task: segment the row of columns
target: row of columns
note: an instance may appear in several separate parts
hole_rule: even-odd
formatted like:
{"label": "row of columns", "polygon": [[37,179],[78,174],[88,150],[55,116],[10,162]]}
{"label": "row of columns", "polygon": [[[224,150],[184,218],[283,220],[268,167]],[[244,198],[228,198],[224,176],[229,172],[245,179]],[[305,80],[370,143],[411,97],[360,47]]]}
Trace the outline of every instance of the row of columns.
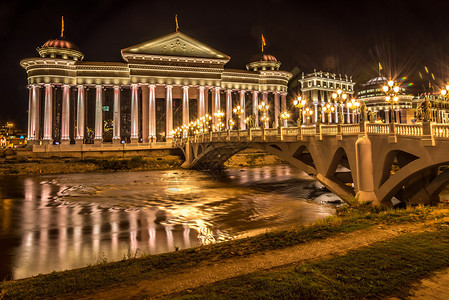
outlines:
{"label": "row of columns", "polygon": [[[139,137],[139,87],[143,87],[142,92],[142,135],[145,140],[151,141],[156,138],[156,85],[131,84],[131,142],[137,142]],[[40,85],[31,85],[29,89],[28,134],[28,140],[35,141],[39,139],[40,93]],[[53,143],[53,84],[44,84],[45,91],[44,102],[43,141],[47,143]],[[84,85],[78,85],[76,104],[77,108],[75,140],[76,143],[83,143],[85,130],[86,89]],[[63,85],[61,121],[61,144],[70,144],[70,85]],[[103,85],[95,85],[95,130],[94,143],[101,143],[103,139]],[[121,138],[120,131],[120,86],[114,84],[113,105],[113,142],[120,142]],[[166,138],[171,140],[173,127],[173,85],[166,85]],[[189,86],[182,86],[182,125],[189,124]],[[275,121],[277,126],[280,109],[286,110],[286,92],[274,92],[275,98]],[[198,113],[200,117],[206,115],[205,86],[198,86]],[[229,124],[229,120],[232,116],[232,90],[227,89],[226,94],[226,124]],[[220,109],[220,87],[213,87],[212,114]],[[252,113],[257,117],[255,121],[258,125],[258,91],[253,91],[253,102]],[[245,90],[239,90],[239,97],[240,106],[245,108]],[[241,128],[246,129],[245,114],[241,118]],[[264,101],[267,102],[268,92],[264,91],[262,95]],[[215,124],[218,119],[214,118]]]}

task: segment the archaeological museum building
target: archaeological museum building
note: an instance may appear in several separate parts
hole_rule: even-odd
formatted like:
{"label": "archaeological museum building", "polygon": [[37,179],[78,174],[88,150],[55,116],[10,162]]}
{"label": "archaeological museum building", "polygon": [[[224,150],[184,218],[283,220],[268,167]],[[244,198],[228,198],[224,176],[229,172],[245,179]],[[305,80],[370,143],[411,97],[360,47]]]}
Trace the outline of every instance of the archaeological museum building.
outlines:
{"label": "archaeological museum building", "polygon": [[23,59],[20,63],[27,73],[29,96],[28,123],[28,144],[77,144],[134,143],[151,144],[157,142],[169,142],[173,137],[173,129],[186,124],[208,114],[212,116],[219,110],[225,114],[223,122],[229,126],[233,108],[239,105],[244,108],[240,128],[245,129],[244,117],[252,116],[256,127],[260,124],[258,106],[263,100],[270,105],[270,127],[278,126],[280,112],[287,109],[287,83],[293,74],[279,70],[281,63],[273,56],[262,52],[251,59],[244,69],[229,69],[225,67],[230,57],[181,32],[177,31],[121,50],[122,62],[97,62],[84,60],[84,54],[76,45],[62,36],[48,41],[37,49],[39,56]]}

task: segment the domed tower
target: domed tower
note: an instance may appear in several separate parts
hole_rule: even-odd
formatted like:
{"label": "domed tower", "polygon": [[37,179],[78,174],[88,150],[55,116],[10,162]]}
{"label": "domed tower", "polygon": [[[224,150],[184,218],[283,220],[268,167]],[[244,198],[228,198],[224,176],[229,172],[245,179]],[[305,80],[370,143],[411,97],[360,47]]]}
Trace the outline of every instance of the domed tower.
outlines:
{"label": "domed tower", "polygon": [[46,41],[42,46],[37,48],[40,57],[33,57],[22,59],[19,64],[27,71],[27,79],[30,96],[29,95],[28,124],[28,142],[31,144],[35,143],[50,144],[54,142],[59,144],[70,144],[71,132],[73,137],[73,124],[70,123],[70,107],[74,100],[70,100],[77,85],[77,65],[83,60],[84,55],[75,44],[64,37],[64,24],[62,19],[62,25],[60,37]]}
{"label": "domed tower", "polygon": [[262,70],[279,70],[281,63],[276,58],[276,57],[270,54],[265,53],[261,53],[256,55],[252,58],[250,63],[246,65],[247,70],[257,71]]}
{"label": "domed tower", "polygon": [[84,59],[84,54],[80,50],[74,43],[68,40],[62,35],[55,39],[51,39],[45,42],[41,47],[37,48],[38,54],[39,52],[40,57],[44,58],[48,57],[49,58],[54,58],[71,59],[76,61]]}

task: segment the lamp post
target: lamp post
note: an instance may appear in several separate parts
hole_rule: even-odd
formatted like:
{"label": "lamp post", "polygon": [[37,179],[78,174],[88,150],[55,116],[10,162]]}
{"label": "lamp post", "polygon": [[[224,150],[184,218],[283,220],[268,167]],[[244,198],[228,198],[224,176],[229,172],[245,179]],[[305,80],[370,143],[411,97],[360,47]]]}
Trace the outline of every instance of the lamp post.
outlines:
{"label": "lamp post", "polygon": [[355,113],[360,106],[360,102],[353,98],[352,100],[347,103],[347,107],[351,110],[352,110],[352,123],[356,123],[355,120]]}
{"label": "lamp post", "polygon": [[241,106],[239,105],[233,109],[233,112],[236,116],[237,114],[238,124],[238,130],[242,129],[241,128],[241,115],[245,112],[243,108],[239,107]]}
{"label": "lamp post", "polygon": [[385,84],[382,88],[383,91],[386,95],[385,100],[389,103],[391,104],[392,115],[391,119],[391,123],[395,123],[395,117],[394,104],[398,102],[398,96],[397,96],[400,90],[400,88],[393,80],[389,80],[386,86]]}
{"label": "lamp post", "polygon": [[332,97],[336,103],[340,104],[338,105],[340,109],[339,110],[339,123],[342,124],[344,123],[343,112],[343,107],[342,105],[346,100],[348,96],[348,95],[341,90],[342,89],[337,89],[332,95]]}
{"label": "lamp post", "polygon": [[228,120],[228,129],[231,130],[233,129],[233,127],[235,124],[234,120],[232,118]]}
{"label": "lamp post", "polygon": [[283,127],[288,127],[287,119],[290,118],[290,114],[286,111],[285,111],[281,113],[280,116],[283,121],[284,125]]}
{"label": "lamp post", "polygon": [[294,104],[295,107],[299,109],[299,117],[298,122],[299,120],[298,127],[301,126],[303,120],[301,119],[303,118],[302,109],[308,101],[300,96],[298,96],[298,98],[294,100],[293,104]]}
{"label": "lamp post", "polygon": [[327,103],[323,108],[323,113],[328,114],[327,123],[330,124],[331,116],[331,114],[335,111],[335,107],[329,103]]}
{"label": "lamp post", "polygon": [[262,113],[261,121],[263,122],[264,126],[264,128],[268,128],[269,126],[269,122],[268,124],[269,118],[267,115],[267,111],[269,110],[269,106],[267,102],[266,104],[265,101],[262,101],[258,106],[259,111],[263,112]]}
{"label": "lamp post", "polygon": [[446,87],[441,90],[441,92],[442,98],[446,100],[446,98],[447,100],[449,96],[448,92],[449,94],[449,84],[447,85],[446,86]]}
{"label": "lamp post", "polygon": [[223,112],[219,110],[218,111],[214,113],[214,116],[218,119],[218,123],[217,125],[218,131],[221,131],[224,126],[224,125],[221,121],[221,120],[224,116],[224,112]]}
{"label": "lamp post", "polygon": [[306,123],[309,123],[309,120],[311,116],[312,116],[314,112],[312,108],[308,107],[305,109]]}

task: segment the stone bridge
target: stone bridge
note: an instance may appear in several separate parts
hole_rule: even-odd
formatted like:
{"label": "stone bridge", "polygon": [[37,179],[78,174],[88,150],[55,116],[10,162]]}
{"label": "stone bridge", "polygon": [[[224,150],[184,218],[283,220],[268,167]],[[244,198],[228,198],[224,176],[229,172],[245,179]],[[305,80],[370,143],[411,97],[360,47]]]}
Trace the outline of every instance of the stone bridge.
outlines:
{"label": "stone bridge", "polygon": [[212,132],[174,141],[175,145],[183,150],[186,160],[183,167],[195,169],[220,169],[228,159],[243,149],[250,148],[260,149],[277,156],[310,175],[344,200],[356,199],[360,202],[372,201],[374,205],[392,205],[393,197],[402,202],[425,204],[436,203],[439,199],[439,194],[449,182],[449,125],[425,122],[421,124],[390,124],[364,123],[358,124],[305,126],[274,129],[255,129]]}

